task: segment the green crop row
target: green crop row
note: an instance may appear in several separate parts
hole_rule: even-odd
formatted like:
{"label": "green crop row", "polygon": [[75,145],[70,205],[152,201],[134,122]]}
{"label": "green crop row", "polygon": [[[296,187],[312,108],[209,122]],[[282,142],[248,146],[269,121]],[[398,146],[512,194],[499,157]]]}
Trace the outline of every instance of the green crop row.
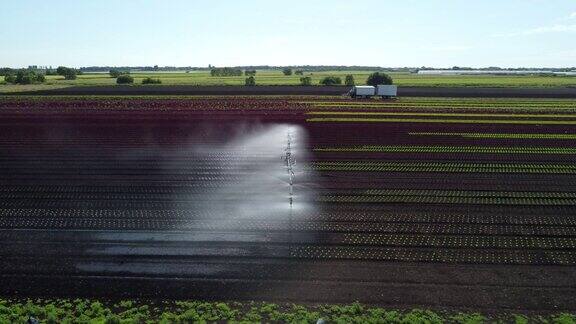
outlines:
{"label": "green crop row", "polygon": [[552,198],[557,198],[561,199],[566,198],[576,198],[576,192],[529,192],[525,191],[521,192],[511,191],[491,191],[469,190],[446,190],[424,189],[371,189],[360,192],[361,194],[370,195],[383,195],[406,196],[412,196],[455,197],[479,197],[502,198],[541,198],[545,199]]}
{"label": "green crop row", "polygon": [[[428,323],[433,324],[448,323],[488,323],[497,318],[503,320],[517,318],[529,318],[521,315],[506,314],[486,316],[478,313],[465,313],[414,309],[401,311],[368,306],[357,303],[346,305],[308,305],[259,303],[178,301],[172,302],[148,302],[127,300],[116,303],[109,303],[105,301],[78,299],[73,300],[63,299],[36,299],[34,300],[0,300],[0,323],[23,324],[36,320],[42,323],[101,323],[111,324],[120,323],[129,324],[152,323],[262,323],[315,323],[321,319],[328,323]],[[576,323],[576,316],[566,313],[560,313],[553,315],[529,315],[532,319],[540,322],[565,323]]]}
{"label": "green crop row", "polygon": [[310,122],[335,122],[358,123],[445,123],[450,124],[450,123],[473,124],[524,124],[547,125],[576,125],[576,120],[562,121],[564,120],[528,120],[516,119],[506,120],[474,119],[430,119],[424,118],[420,119],[416,118],[349,118],[345,117],[341,118],[337,117],[330,117],[326,118],[310,118],[305,121]]}
{"label": "green crop row", "polygon": [[406,162],[399,163],[395,162],[321,162],[312,164],[313,169],[319,171],[350,171],[373,172],[449,172],[494,173],[525,173],[548,174],[576,174],[576,165],[560,165],[538,164],[499,164],[489,163],[485,164],[473,163],[446,163],[424,162],[420,163]]}
{"label": "green crop row", "polygon": [[356,234],[352,233],[344,235],[344,243],[348,244],[363,245],[407,246],[416,247],[474,248],[502,248],[525,249],[576,249],[576,238],[548,237],[522,236],[491,236],[469,235],[438,235],[416,234],[380,234],[368,233]]}
{"label": "green crop row", "polygon": [[322,101],[298,101],[298,103],[307,104],[317,107],[330,106],[338,106],[361,107],[367,106],[370,107],[440,107],[483,108],[493,108],[497,107],[506,108],[537,108],[541,107],[546,108],[576,108],[576,103],[518,103],[498,102],[490,103],[476,102],[466,103],[445,101],[441,102],[416,102],[406,101],[384,102],[374,102],[332,101],[320,102]]}
{"label": "green crop row", "polygon": [[389,195],[387,196],[325,196],[317,198],[319,202],[338,203],[406,203],[429,204],[462,204],[485,205],[521,205],[544,206],[576,206],[576,199],[531,198],[483,197],[455,197],[433,196],[419,196]]}
{"label": "green crop row", "polygon": [[526,315],[503,313],[486,315],[470,312],[465,313],[445,310],[437,311],[416,309],[408,310],[387,309],[355,303],[344,305],[308,305],[259,303],[179,301],[171,302],[148,302],[127,300],[116,303],[109,303],[105,301],[78,299],[73,300],[63,299],[37,299],[33,300],[0,300],[0,323],[27,323],[31,317],[42,323],[104,323],[108,324],[119,323],[129,324],[152,323],[207,323],[220,322],[227,323],[317,323],[320,318],[327,323],[424,323],[431,324],[454,323],[479,324],[499,322],[569,324],[576,323],[576,314],[562,313],[540,315],[533,313]]}
{"label": "green crop row", "polygon": [[576,134],[553,134],[549,133],[545,134],[537,133],[453,133],[431,132],[410,132],[409,135],[416,136],[441,136],[452,137],[475,138],[502,139],[556,139],[569,140],[576,139]]}
{"label": "green crop row", "polygon": [[326,115],[349,116],[408,116],[431,117],[484,117],[507,118],[576,118],[576,114],[501,114],[479,113],[458,113],[414,112],[376,112],[354,111],[355,112],[347,111],[313,111],[311,112],[307,112],[308,115]]}
{"label": "green crop row", "polygon": [[397,153],[470,153],[493,154],[576,154],[576,148],[548,147],[495,147],[473,146],[395,146],[373,145],[365,145],[363,146],[335,147],[331,148],[315,148],[314,151],[321,152],[374,152]]}
{"label": "green crop row", "polygon": [[[576,256],[572,251],[536,250],[525,249],[519,250],[499,249],[442,249],[438,248],[418,249],[402,247],[396,247],[336,246],[328,246],[308,245],[295,247],[292,252],[293,257],[315,259],[349,259],[391,261],[425,262],[461,263],[484,264],[536,264],[559,265],[576,265]],[[528,323],[527,320],[520,323]]]}

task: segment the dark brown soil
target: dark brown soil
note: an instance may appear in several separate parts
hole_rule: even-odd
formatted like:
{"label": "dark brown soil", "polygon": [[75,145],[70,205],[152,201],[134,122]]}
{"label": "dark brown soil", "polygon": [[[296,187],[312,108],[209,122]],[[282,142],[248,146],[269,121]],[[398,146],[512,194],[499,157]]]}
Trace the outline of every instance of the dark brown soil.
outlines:
{"label": "dark brown soil", "polygon": [[[576,193],[576,174],[564,174],[317,171],[313,176],[296,175],[296,199],[307,199],[309,209],[276,209],[267,195],[279,188],[250,186],[274,178],[257,170],[270,166],[257,158],[247,165],[240,164],[242,153],[227,145],[240,134],[272,125],[287,124],[305,129],[307,158],[297,158],[297,166],[308,162],[345,161],[552,163],[572,164],[571,155],[435,154],[388,154],[326,153],[311,150],[315,147],[369,145],[440,145],[437,138],[408,136],[408,132],[443,132],[443,125],[306,123],[303,111],[261,110],[238,113],[195,111],[114,111],[96,114],[78,110],[59,113],[56,106],[46,115],[40,108],[26,113],[0,110],[0,296],[18,296],[188,299],[292,301],[318,303],[347,303],[355,301],[385,306],[526,311],[576,311],[576,255],[576,205],[558,198],[559,205],[540,205],[529,199],[519,204],[428,203],[391,201],[378,203],[327,203],[315,199],[322,196],[360,196],[369,189],[404,190],[535,192],[555,192],[562,194]],[[572,133],[572,127],[495,125],[479,129],[469,125],[455,125],[454,132],[504,132]],[[494,140],[452,139],[450,145],[473,146],[534,146],[529,139],[498,143]],[[536,146],[575,147],[575,140],[539,141]],[[281,165],[285,147],[280,147],[270,160]],[[255,146],[254,155],[270,153]],[[254,212],[242,211],[248,200]],[[266,147],[267,138],[256,143]],[[222,194],[223,187],[236,189]]]}

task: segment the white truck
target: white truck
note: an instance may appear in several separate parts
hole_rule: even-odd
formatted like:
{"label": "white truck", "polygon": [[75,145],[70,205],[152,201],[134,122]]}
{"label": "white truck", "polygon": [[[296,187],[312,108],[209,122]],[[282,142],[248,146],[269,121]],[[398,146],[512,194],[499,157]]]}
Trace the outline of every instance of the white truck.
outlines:
{"label": "white truck", "polygon": [[376,94],[377,96],[381,96],[384,100],[384,98],[389,98],[396,97],[397,95],[397,86],[395,85],[377,85]]}
{"label": "white truck", "polygon": [[348,95],[353,98],[369,98],[373,96],[380,96],[383,98],[391,98],[397,96],[397,85],[377,85],[376,87],[372,86],[355,86],[349,91]]}
{"label": "white truck", "polygon": [[355,98],[369,98],[375,95],[376,93],[376,88],[372,86],[354,86],[348,93],[350,97]]}

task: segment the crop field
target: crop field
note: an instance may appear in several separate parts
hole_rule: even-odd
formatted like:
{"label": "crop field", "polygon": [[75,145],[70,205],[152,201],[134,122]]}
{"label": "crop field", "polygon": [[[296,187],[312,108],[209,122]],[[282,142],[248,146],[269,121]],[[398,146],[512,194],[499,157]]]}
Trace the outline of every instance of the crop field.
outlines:
{"label": "crop field", "polygon": [[[512,76],[486,75],[427,75],[392,72],[390,74],[398,86],[431,87],[556,87],[576,87],[576,76],[510,75]],[[149,77],[160,79],[163,85],[189,85],[204,86],[233,85],[244,85],[246,76],[232,77],[212,77],[208,71],[191,71],[190,73],[180,72],[169,73],[163,72],[133,72],[134,84],[141,84],[142,80]],[[116,85],[116,79],[111,77],[106,73],[86,73],[73,80],[66,80],[61,76],[48,76],[45,84],[33,85],[16,85],[0,84],[0,93],[52,89],[74,86],[95,86]],[[285,76],[280,70],[258,70],[255,78],[257,85],[299,85],[302,75]],[[327,76],[338,76],[344,79],[347,74],[352,74],[359,85],[365,83],[368,75],[374,71],[324,71],[322,72],[304,72],[303,76],[307,76],[311,78],[312,85],[318,85],[321,79]]]}
{"label": "crop field", "polygon": [[246,300],[315,303],[363,303],[382,306],[551,313],[576,310],[576,101],[559,99],[403,98],[396,100],[353,100],[336,97],[208,96],[201,97],[5,96],[0,102],[0,295],[51,298],[116,298]]}

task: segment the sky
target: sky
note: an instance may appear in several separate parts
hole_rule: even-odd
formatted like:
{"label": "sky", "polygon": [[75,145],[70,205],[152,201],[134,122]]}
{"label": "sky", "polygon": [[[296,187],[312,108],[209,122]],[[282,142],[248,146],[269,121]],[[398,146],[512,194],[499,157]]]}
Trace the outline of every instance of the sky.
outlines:
{"label": "sky", "polygon": [[397,67],[445,67],[460,66],[483,67],[576,67],[576,0],[289,0],[99,0],[95,1],[61,0],[4,0],[0,6],[0,66],[23,67],[30,65],[79,67],[86,66],[209,66],[274,65],[355,65]]}

